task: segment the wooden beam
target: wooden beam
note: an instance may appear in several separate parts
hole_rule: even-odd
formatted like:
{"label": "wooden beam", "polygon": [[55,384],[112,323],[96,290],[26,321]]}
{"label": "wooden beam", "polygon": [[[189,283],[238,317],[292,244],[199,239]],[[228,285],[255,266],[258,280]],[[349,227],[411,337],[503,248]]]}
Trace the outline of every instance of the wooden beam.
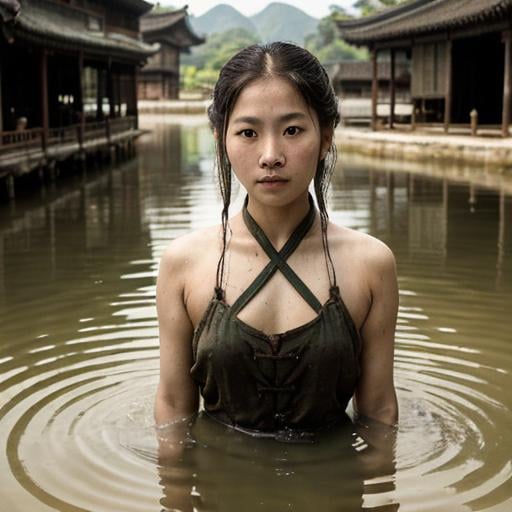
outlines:
{"label": "wooden beam", "polygon": [[448,40],[446,43],[446,47],[445,49],[446,53],[445,64],[446,67],[445,72],[445,99],[444,122],[444,132],[448,134],[451,117],[451,108],[452,86],[452,41]]}
{"label": "wooden beam", "polygon": [[377,113],[378,91],[378,79],[377,56],[377,51],[374,47],[371,52],[372,66],[372,92],[371,115],[371,127],[373,131],[377,131]]}
{"label": "wooden beam", "polygon": [[505,31],[502,38],[505,46],[504,57],[504,75],[503,98],[502,123],[502,137],[509,137],[510,112],[511,102],[511,86],[510,88],[511,80],[511,35],[510,31]]}
{"label": "wooden beam", "polygon": [[49,134],[49,108],[48,101],[49,103],[48,92],[48,57],[46,49],[43,49],[41,55],[41,60],[40,64],[41,72],[41,118],[43,131],[42,136],[43,150],[46,150],[46,146]]}
{"label": "wooden beam", "polygon": [[390,92],[389,90],[390,98],[389,126],[390,129],[393,129],[394,125],[395,115],[395,94],[396,90],[395,85],[395,58],[396,54],[395,53],[396,51],[393,47],[390,51]]}

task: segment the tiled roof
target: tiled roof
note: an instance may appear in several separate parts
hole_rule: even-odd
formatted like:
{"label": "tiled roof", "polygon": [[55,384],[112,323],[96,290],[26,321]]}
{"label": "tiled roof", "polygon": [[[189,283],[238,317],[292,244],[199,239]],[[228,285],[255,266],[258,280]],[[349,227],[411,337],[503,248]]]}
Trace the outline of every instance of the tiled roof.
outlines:
{"label": "tiled roof", "polygon": [[187,16],[187,12],[186,9],[180,9],[178,10],[160,13],[158,12],[150,12],[142,17],[141,18],[140,23],[142,32],[156,31],[168,28]]}
{"label": "tiled roof", "polygon": [[140,40],[123,34],[113,33],[93,32],[69,22],[62,13],[62,11],[52,11],[38,6],[34,3],[23,6],[14,19],[5,25],[5,29],[17,37],[38,44],[46,46],[64,46],[72,48],[78,47],[89,51],[127,57],[133,59],[143,59],[159,51],[159,45],[150,45]]}
{"label": "tiled roof", "polygon": [[158,31],[164,35],[172,34],[173,29],[177,28],[180,23],[188,34],[188,46],[196,45],[204,43],[205,39],[197,35],[189,24],[188,18],[187,7],[178,10],[160,13],[156,12],[151,12],[141,17],[140,23],[141,31],[145,36],[151,34],[154,38]]}
{"label": "tiled roof", "polygon": [[437,32],[443,30],[460,28],[510,18],[512,11],[512,0],[413,0],[397,7],[387,9],[375,15],[353,20],[344,20],[337,23],[340,35],[347,42],[357,44],[368,44],[373,42],[394,39],[398,39],[415,35]]}
{"label": "tiled roof", "polygon": [[125,7],[129,9],[133,12],[139,15],[143,15],[149,11],[153,8],[153,4],[143,0],[118,0],[110,2],[113,4],[120,4]]}

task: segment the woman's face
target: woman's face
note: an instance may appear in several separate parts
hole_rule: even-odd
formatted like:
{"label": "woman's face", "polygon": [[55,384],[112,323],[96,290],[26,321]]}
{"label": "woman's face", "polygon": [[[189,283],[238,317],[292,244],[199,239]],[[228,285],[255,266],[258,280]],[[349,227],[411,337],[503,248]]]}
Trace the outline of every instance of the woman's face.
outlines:
{"label": "woman's face", "polygon": [[247,191],[252,202],[256,202],[270,206],[286,206],[307,196],[308,187],[314,177],[319,160],[324,157],[330,146],[332,134],[321,130],[316,112],[308,106],[302,96],[291,83],[281,78],[274,77],[258,80],[248,84],[242,91],[236,102],[230,117],[226,137],[227,156],[238,179]]}

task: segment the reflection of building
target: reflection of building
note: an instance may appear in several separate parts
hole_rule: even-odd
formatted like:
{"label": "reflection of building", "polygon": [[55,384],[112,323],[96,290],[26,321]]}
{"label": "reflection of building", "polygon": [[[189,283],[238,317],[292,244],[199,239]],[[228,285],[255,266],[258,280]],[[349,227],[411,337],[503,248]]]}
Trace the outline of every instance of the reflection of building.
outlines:
{"label": "reflection of building", "polygon": [[180,51],[188,51],[190,46],[198,45],[204,43],[205,39],[195,34],[188,21],[187,7],[179,10],[164,12],[152,12],[141,18],[141,29],[145,42],[160,43],[160,51],[149,59],[147,64],[143,69],[139,78],[138,95],[139,99],[177,99],[179,95],[179,83]]}
{"label": "reflection of building", "polygon": [[23,173],[48,164],[50,160],[60,160],[78,152],[109,145],[133,136],[137,124],[136,79],[137,67],[158,49],[139,40],[139,18],[153,6],[142,0],[125,0],[98,2],[39,0],[0,0],[0,178],[9,177],[12,186],[15,177]]}
{"label": "reflection of building", "polygon": [[410,174],[408,187],[409,199],[409,235],[408,240],[410,253],[414,255],[420,255],[422,259],[437,259],[441,261],[446,260],[448,231],[448,185],[446,180],[438,181],[421,179],[416,181],[414,174]]}
{"label": "reflection of building", "polygon": [[[375,128],[378,97],[378,56],[389,51],[391,69],[390,86],[391,106],[396,92],[396,70],[395,61],[397,52],[406,50],[411,56],[411,95],[414,106],[415,121],[431,123],[441,122],[447,132],[450,124],[469,124],[471,111],[476,110],[480,124],[501,127],[503,134],[507,135],[510,118],[510,82],[512,3],[502,0],[414,0],[366,18],[338,22],[341,37],[349,43],[368,46],[372,54],[372,120]],[[392,125],[393,114],[391,110],[390,120]]]}

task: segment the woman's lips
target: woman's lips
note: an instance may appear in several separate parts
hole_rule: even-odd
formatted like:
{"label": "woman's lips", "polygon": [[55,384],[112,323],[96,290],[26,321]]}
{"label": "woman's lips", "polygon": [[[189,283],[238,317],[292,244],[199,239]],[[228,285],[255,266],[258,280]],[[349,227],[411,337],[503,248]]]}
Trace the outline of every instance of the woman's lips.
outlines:
{"label": "woman's lips", "polygon": [[284,185],[289,181],[284,178],[277,176],[267,176],[257,181],[261,185],[265,188],[276,188],[284,186]]}

